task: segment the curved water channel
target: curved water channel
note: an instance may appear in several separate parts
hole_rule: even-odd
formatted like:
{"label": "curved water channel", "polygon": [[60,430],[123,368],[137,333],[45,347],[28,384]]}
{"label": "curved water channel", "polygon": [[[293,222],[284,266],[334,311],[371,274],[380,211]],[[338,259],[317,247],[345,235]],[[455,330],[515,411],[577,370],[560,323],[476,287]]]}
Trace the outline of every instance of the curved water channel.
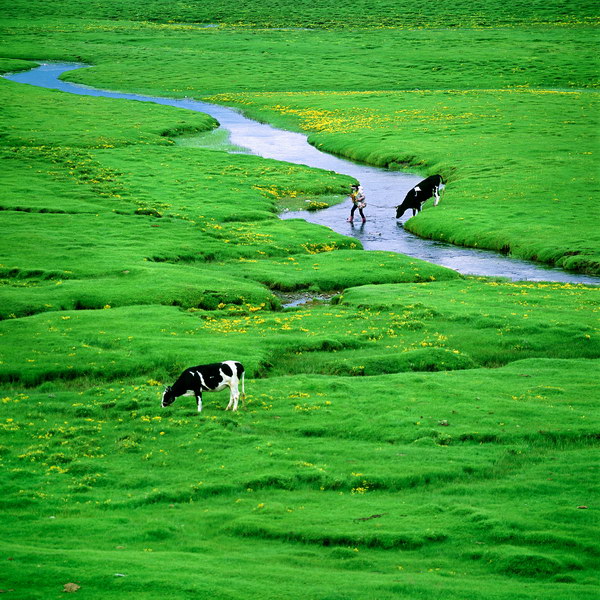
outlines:
{"label": "curved water channel", "polygon": [[189,99],[172,99],[101,90],[87,86],[60,81],[61,73],[88,66],[75,63],[46,63],[27,72],[5,75],[8,80],[76,94],[151,102],[206,113],[214,117],[229,134],[230,142],[258,156],[307,165],[352,176],[361,182],[367,198],[367,221],[364,225],[347,223],[350,206],[350,200],[318,212],[301,211],[284,213],[281,218],[302,218],[310,222],[326,226],[339,233],[359,239],[366,250],[386,250],[404,254],[453,269],[463,274],[506,277],[512,280],[548,281],[572,283],[600,284],[600,277],[581,275],[542,266],[526,261],[515,259],[489,251],[465,248],[420,238],[406,231],[395,218],[394,206],[400,203],[407,191],[420,180],[421,176],[362,165],[322,152],[309,144],[305,135],[278,129],[247,118],[234,109]]}

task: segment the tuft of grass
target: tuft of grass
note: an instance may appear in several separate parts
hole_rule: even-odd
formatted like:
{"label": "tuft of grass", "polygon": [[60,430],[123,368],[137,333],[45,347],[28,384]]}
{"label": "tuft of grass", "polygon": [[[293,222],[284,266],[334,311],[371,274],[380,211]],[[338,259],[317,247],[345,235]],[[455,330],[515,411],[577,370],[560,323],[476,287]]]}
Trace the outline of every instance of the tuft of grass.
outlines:
{"label": "tuft of grass", "polygon": [[182,114],[179,110],[158,105],[141,106],[135,102],[126,102],[107,98],[77,97],[58,91],[30,87],[23,93],[23,85],[0,78],[0,91],[5,109],[5,114],[0,132],[2,136],[2,146],[23,146],[27,148],[46,146],[110,148],[131,144],[144,144],[169,145],[173,143],[169,138],[178,134],[181,130],[204,131],[217,127],[216,119],[201,113]]}

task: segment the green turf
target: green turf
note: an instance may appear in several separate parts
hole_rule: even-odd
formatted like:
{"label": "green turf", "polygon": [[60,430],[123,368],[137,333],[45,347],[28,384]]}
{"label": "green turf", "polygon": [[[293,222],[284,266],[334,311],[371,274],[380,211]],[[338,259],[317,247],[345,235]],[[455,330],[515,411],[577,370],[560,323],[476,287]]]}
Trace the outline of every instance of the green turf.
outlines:
{"label": "green turf", "polygon": [[[577,19],[567,10],[554,24],[522,23],[522,11],[510,5],[515,17],[510,27],[500,16],[504,9],[494,5],[482,27],[404,29],[374,28],[362,23],[362,29],[319,28],[314,31],[226,27],[205,29],[166,23],[95,21],[66,21],[59,33],[45,20],[24,24],[16,20],[6,23],[10,41],[5,56],[78,60],[97,65],[65,75],[70,80],[111,89],[181,97],[205,98],[236,105],[259,118],[311,133],[311,141],[324,149],[373,164],[410,168],[424,173],[441,172],[450,182],[440,211],[426,211],[407,226],[417,234],[460,244],[488,248],[582,272],[598,274],[597,206],[591,199],[598,190],[596,154],[598,62],[595,50],[598,30],[585,19]],[[196,128],[192,123],[178,125],[180,132]]]}
{"label": "green turf", "polygon": [[[299,166],[237,154],[209,116],[149,104],[77,97],[0,81],[2,116],[0,135],[2,240],[0,244],[0,548],[0,592],[19,599],[63,597],[69,591],[85,598],[352,599],[590,600],[598,596],[597,488],[598,412],[598,291],[595,287],[462,277],[448,269],[386,252],[363,252],[356,241],[302,221],[277,219],[278,210],[339,202],[353,179]],[[73,80],[112,89],[176,96],[211,97],[286,128],[306,130],[315,145],[374,164],[443,174],[450,180],[441,203],[405,225],[422,235],[501,250],[582,271],[597,272],[596,194],[596,7],[591,3],[536,2],[340,3],[104,2],[16,2],[3,8],[0,71],[25,70],[36,60],[72,60],[97,65],[68,75]],[[247,370],[245,407],[226,414],[227,392],[206,395],[201,415],[190,397],[161,410],[160,393],[186,366],[226,359],[242,360]],[[333,300],[282,311],[282,293],[333,295]]]}
{"label": "green turf", "polygon": [[357,28],[414,27],[418,29],[437,27],[465,27],[508,26],[535,23],[547,25],[569,25],[597,21],[596,5],[589,0],[582,0],[575,4],[558,0],[534,0],[526,4],[496,0],[461,0],[455,1],[443,0],[434,6],[413,0],[405,0],[401,3],[385,0],[370,2],[359,0],[343,5],[331,0],[326,0],[316,5],[308,0],[291,3],[280,0],[271,0],[257,4],[250,4],[240,1],[209,0],[202,2],[170,2],[166,0],[135,0],[125,3],[119,0],[108,0],[104,2],[72,3],[61,0],[17,0],[6,7],[5,16],[15,18],[33,17],[40,19],[97,18],[114,20],[113,27],[120,28],[120,21],[149,21],[194,31],[202,24],[226,24],[243,27],[266,27]]}
{"label": "green turf", "polygon": [[[157,412],[159,389],[155,380],[68,391],[47,384],[37,392],[13,392],[2,398],[3,463],[12,470],[2,497],[5,554],[11,559],[5,569],[6,585],[33,598],[59,594],[65,583],[76,582],[87,596],[102,598],[116,593],[183,598],[194,592],[222,598],[279,597],[393,597],[400,592],[411,597],[483,598],[594,597],[596,545],[593,473],[589,459],[598,422],[582,379],[591,366],[587,361],[526,360],[500,370],[388,376],[353,379],[309,376],[249,380],[247,410],[226,417],[221,394],[211,397],[202,416],[196,416],[191,402],[180,401],[168,410]],[[189,569],[194,559],[202,562],[201,569]]]}

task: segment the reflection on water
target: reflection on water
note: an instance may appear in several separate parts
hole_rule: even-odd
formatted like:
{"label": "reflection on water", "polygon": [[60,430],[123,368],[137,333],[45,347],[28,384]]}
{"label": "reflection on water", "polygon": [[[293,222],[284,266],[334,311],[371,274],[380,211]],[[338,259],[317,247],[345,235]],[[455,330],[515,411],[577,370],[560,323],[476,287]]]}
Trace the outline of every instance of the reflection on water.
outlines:
{"label": "reflection on water", "polygon": [[506,277],[513,280],[529,280],[600,284],[600,278],[568,273],[558,269],[545,268],[530,262],[513,259],[493,252],[460,247],[419,238],[404,230],[400,222],[396,221],[394,207],[401,202],[407,191],[420,180],[420,176],[392,171],[353,163],[322,152],[310,145],[305,135],[282,130],[248,119],[233,109],[189,99],[180,100],[106,91],[58,80],[60,73],[86,66],[72,63],[49,63],[24,73],[12,74],[5,77],[14,81],[81,95],[99,96],[151,102],[207,113],[217,119],[223,128],[229,132],[230,143],[247,149],[249,153],[268,158],[303,164],[353,176],[361,182],[367,198],[367,223],[358,225],[346,222],[351,205],[349,201],[318,212],[303,211],[283,214],[281,218],[301,218],[313,223],[324,225],[339,233],[359,239],[365,249],[391,251],[405,254],[456,270],[464,274]]}

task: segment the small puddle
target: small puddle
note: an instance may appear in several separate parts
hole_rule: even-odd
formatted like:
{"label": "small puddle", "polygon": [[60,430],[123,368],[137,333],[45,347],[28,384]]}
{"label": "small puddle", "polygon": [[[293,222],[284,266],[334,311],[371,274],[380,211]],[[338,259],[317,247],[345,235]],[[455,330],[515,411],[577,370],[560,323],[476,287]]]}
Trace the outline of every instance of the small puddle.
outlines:
{"label": "small puddle", "polygon": [[274,291],[273,293],[280,299],[283,308],[293,308],[306,305],[306,304],[329,302],[334,297],[340,294],[341,292],[324,293],[292,292],[287,293]]}
{"label": "small puddle", "polygon": [[511,258],[494,252],[467,248],[420,238],[406,231],[396,219],[394,207],[401,202],[408,190],[421,180],[421,176],[362,165],[323,152],[307,143],[307,135],[278,129],[247,118],[234,109],[189,99],[173,99],[101,90],[87,86],[65,82],[58,78],[62,73],[88,66],[74,63],[47,63],[27,72],[5,75],[7,79],[14,81],[80,95],[98,96],[149,102],[207,113],[219,121],[222,129],[228,132],[228,142],[238,151],[245,149],[249,154],[325,169],[352,176],[361,182],[367,198],[366,224],[347,223],[351,204],[347,201],[324,210],[315,212],[303,211],[282,213],[281,218],[302,218],[309,222],[326,226],[337,232],[360,240],[366,250],[380,250],[397,252],[453,269],[463,274],[503,277],[513,280],[550,281],[568,283],[600,284],[600,277],[575,274],[525,261]]}

